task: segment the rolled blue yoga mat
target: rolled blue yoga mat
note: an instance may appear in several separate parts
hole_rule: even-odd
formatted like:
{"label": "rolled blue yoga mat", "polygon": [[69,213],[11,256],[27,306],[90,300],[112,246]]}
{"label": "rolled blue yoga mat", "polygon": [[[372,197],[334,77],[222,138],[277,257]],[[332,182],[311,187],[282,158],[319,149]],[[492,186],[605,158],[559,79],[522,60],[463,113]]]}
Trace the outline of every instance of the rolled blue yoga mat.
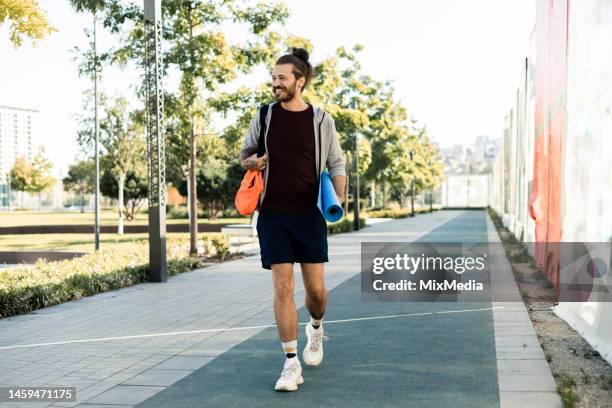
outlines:
{"label": "rolled blue yoga mat", "polygon": [[318,201],[317,205],[325,219],[330,223],[334,223],[343,218],[343,209],[338,199],[330,177],[327,171],[324,171],[321,176]]}

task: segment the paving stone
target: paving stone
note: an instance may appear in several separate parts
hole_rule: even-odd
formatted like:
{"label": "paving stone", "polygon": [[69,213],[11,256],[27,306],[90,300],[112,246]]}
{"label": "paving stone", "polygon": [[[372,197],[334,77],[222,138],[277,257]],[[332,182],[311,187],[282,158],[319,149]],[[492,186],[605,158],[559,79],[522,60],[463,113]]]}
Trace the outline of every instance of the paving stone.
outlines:
{"label": "paving stone", "polygon": [[187,375],[193,372],[193,370],[171,369],[160,369],[154,368],[145,371],[123,382],[124,385],[138,385],[161,386],[168,386],[176,382]]}
{"label": "paving stone", "polygon": [[556,392],[556,384],[550,373],[542,374],[519,374],[499,373],[500,392],[505,391],[548,392]]}
{"label": "paving stone", "polygon": [[515,335],[510,336],[504,335],[499,335],[496,333],[495,339],[496,345],[499,345],[501,347],[541,347],[538,339],[535,333],[532,335],[525,335],[521,336]]}
{"label": "paving stone", "polygon": [[525,359],[521,360],[515,359],[514,360],[508,359],[499,359],[497,363],[498,372],[506,374],[550,374],[550,368],[548,362],[543,359]]}
{"label": "paving stone", "polygon": [[562,408],[563,406],[558,394],[555,392],[500,392],[500,408],[524,408],[528,407],[547,408]]}
{"label": "paving stone", "polygon": [[127,405],[135,405],[151,397],[164,388],[165,387],[151,386],[119,385],[99,394],[84,402],[87,404],[107,404],[116,405],[120,404]]}
{"label": "paving stone", "polygon": [[196,370],[200,368],[214,359],[211,357],[183,356],[177,355],[155,366],[156,369],[167,369],[192,370]]}

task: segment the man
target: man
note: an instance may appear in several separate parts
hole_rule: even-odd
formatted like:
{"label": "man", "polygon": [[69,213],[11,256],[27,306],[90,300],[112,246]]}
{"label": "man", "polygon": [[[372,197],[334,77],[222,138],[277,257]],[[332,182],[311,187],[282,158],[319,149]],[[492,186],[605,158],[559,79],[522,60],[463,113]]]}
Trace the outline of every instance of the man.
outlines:
{"label": "man", "polygon": [[260,197],[260,210],[257,224],[263,269],[271,269],[275,291],[274,308],[278,332],[286,359],[280,376],[275,385],[276,391],[295,391],[303,382],[301,365],[297,356],[297,313],[294,298],[294,283],[293,262],[300,263],[306,295],[306,306],[312,316],[306,327],[307,344],[303,351],[304,364],[318,366],[323,358],[323,326],[322,321],[327,301],[327,291],[324,284],[324,262],[328,262],[326,221],[317,207],[320,176],[327,166],[336,193],[340,201],[344,201],[345,177],[345,164],[332,116],[321,109],[308,104],[302,99],[302,95],[312,76],[312,68],[306,50],[294,48],[292,53],[284,55],[277,60],[272,72],[272,91],[277,102],[269,105],[265,122],[264,144],[267,153],[258,158],[256,153],[260,130],[259,111],[252,120],[239,157],[244,169],[264,170],[264,190]]}

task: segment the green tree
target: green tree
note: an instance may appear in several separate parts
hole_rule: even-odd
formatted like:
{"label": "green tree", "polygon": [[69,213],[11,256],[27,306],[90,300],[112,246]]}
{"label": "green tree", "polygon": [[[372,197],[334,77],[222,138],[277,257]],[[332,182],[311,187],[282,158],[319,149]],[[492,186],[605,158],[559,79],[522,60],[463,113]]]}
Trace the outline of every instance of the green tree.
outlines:
{"label": "green tree", "polygon": [[55,179],[51,173],[54,165],[45,157],[45,149],[41,147],[35,156],[32,162],[32,177],[29,191],[38,195],[39,203],[39,210],[42,203],[42,193],[52,188],[55,182]]}
{"label": "green tree", "polygon": [[80,160],[73,164],[69,167],[67,176],[63,180],[64,189],[73,193],[80,197],[81,211],[83,214],[86,202],[85,195],[93,193],[94,187],[94,162],[91,160]]}
{"label": "green tree", "polygon": [[124,190],[128,172],[135,173],[138,167],[143,167],[146,154],[146,143],[144,137],[143,116],[142,112],[128,112],[128,101],[122,97],[107,102],[104,106],[105,115],[100,122],[100,139],[104,152],[104,158],[107,170],[115,177],[118,185],[118,234],[123,234],[124,224]]}
{"label": "green tree", "polygon": [[[125,180],[123,199],[123,215],[129,221],[133,220],[140,210],[147,197],[148,187],[146,169],[144,167],[134,172],[127,173]],[[117,200],[119,196],[119,190],[118,183],[116,178],[107,166],[107,162],[103,159],[101,163],[102,173],[100,180],[100,190],[103,195]]]}
{"label": "green tree", "polygon": [[28,191],[32,183],[32,177],[33,171],[31,162],[29,162],[25,156],[20,156],[15,160],[14,164],[10,170],[10,185],[13,190],[19,191],[23,192]]}
{"label": "green tree", "polygon": [[[167,110],[166,119],[182,122],[174,128],[180,132],[168,135],[170,148],[168,154],[178,153],[180,159],[184,159],[185,151],[189,151],[189,174],[191,194],[191,254],[196,252],[197,216],[196,185],[197,129],[207,129],[205,108],[207,99],[223,85],[233,81],[239,72],[247,73],[260,61],[269,56],[265,42],[265,34],[272,22],[284,22],[288,15],[286,8],[282,3],[259,3],[253,6],[237,0],[169,0],[162,2],[163,26],[162,31],[165,43],[163,59],[166,69],[176,68],[180,73],[180,82],[176,100],[181,102],[174,105],[176,111]],[[112,61],[122,64],[132,61],[141,64],[143,60],[143,22],[142,11],[134,5],[112,0],[96,3],[90,0],[70,0],[77,10],[99,11],[104,17],[104,25],[114,32],[119,32],[124,24],[129,24],[120,46],[112,52]],[[230,44],[224,34],[229,24],[246,25],[252,34],[252,40],[242,43]],[[178,140],[170,141],[174,136]]]}
{"label": "green tree", "polygon": [[23,44],[24,37],[30,38],[35,43],[57,30],[48,23],[45,13],[40,7],[37,0],[0,0],[0,25],[7,21],[10,23],[10,40],[16,49]]}
{"label": "green tree", "polygon": [[444,176],[443,173],[444,166],[441,160],[441,156],[439,151],[432,143],[424,128],[420,140],[420,156],[423,164],[423,168],[417,184],[420,191],[429,191],[428,201],[432,209],[433,190],[440,186]]}
{"label": "green tree", "polygon": [[[12,167],[9,172],[10,182],[10,186],[12,190],[23,192],[29,191],[30,187],[32,184],[33,171],[32,164],[25,156],[19,156],[15,161]],[[23,207],[23,195],[21,196],[22,200],[21,207]]]}

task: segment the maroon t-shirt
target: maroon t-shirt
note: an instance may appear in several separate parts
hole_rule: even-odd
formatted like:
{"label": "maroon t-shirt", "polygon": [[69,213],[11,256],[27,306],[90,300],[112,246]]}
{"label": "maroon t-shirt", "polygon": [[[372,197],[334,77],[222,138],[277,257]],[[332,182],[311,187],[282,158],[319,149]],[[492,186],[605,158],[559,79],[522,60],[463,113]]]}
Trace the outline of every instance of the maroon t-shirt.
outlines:
{"label": "maroon t-shirt", "polygon": [[279,102],[272,106],[272,114],[267,137],[267,143],[269,166],[269,171],[265,196],[261,208],[269,209],[287,213],[302,214],[311,213],[316,209],[318,189],[318,176],[315,161],[315,148],[313,118],[314,113],[311,104],[305,110],[296,112],[285,110]]}

